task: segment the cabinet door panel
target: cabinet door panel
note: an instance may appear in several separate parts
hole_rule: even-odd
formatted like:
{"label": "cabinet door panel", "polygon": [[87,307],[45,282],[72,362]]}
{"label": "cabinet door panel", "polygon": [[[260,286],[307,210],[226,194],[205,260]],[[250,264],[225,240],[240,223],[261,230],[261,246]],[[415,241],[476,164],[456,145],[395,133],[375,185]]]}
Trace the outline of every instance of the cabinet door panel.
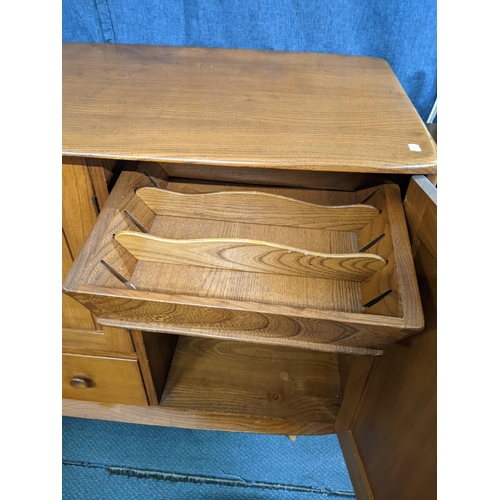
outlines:
{"label": "cabinet door panel", "polygon": [[[65,328],[87,330],[95,330],[96,328],[92,315],[88,309],[74,299],[64,294],[62,296],[62,327]],[[63,281],[73,262],[73,261],[67,240],[63,231],[62,240],[62,261]]]}
{"label": "cabinet door panel", "polygon": [[88,169],[84,159],[76,158],[64,158],[62,168],[62,227],[68,243],[72,258],[75,259],[81,249],[83,244],[95,223],[97,219],[96,211],[93,202],[94,190]]}

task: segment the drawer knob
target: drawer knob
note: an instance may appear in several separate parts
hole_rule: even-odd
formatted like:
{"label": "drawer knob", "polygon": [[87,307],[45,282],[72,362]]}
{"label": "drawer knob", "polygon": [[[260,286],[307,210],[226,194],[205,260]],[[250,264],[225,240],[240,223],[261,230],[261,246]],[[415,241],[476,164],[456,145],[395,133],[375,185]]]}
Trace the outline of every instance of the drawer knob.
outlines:
{"label": "drawer knob", "polygon": [[91,379],[85,376],[80,375],[72,378],[70,382],[70,384],[73,388],[78,389],[84,389],[89,388],[93,386],[93,383]]}

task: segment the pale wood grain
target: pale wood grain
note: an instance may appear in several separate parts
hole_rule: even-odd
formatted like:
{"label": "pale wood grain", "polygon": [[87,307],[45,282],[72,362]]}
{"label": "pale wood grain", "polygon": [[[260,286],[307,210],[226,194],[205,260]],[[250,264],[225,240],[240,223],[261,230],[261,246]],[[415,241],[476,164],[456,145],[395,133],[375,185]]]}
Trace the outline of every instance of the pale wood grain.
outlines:
{"label": "pale wood grain", "polygon": [[[63,398],[137,405],[148,405],[137,361],[130,359],[119,359],[68,354],[63,354],[62,361],[62,392]],[[75,389],[69,384],[75,376],[83,376],[91,380],[92,387],[84,389]]]}
{"label": "pale wood grain", "polygon": [[315,253],[272,243],[229,238],[212,239],[176,240],[156,237],[151,235],[127,231],[115,234],[115,239],[137,259],[143,261],[196,266],[280,275],[300,276],[324,279],[362,281],[387,264],[383,258],[373,254],[350,254],[336,255]]}
{"label": "pale wood grain", "polygon": [[[180,47],[65,43],[62,50],[63,154],[91,157],[115,158],[240,167],[311,170],[322,171],[396,173],[436,173],[436,149],[428,131],[387,62],[373,58],[325,54]],[[411,152],[408,145],[416,143],[422,148],[420,153]]]}
{"label": "pale wood grain", "polygon": [[[138,262],[134,274],[135,283],[142,288],[159,291],[195,294],[218,298],[230,297],[243,301],[293,305],[349,312],[362,312],[358,282],[323,280],[300,277],[267,275],[234,271],[184,267],[181,274],[177,265]],[[222,221],[200,220],[177,217],[157,216],[151,229],[151,233],[166,237],[183,239],[228,236],[267,241],[323,253],[356,253],[356,236],[354,232],[322,230],[237,223]],[[354,203],[353,193],[306,189],[259,186],[259,192],[278,194],[305,202],[328,206],[346,205]],[[226,190],[241,191],[242,189],[255,190],[255,187],[221,183],[178,180],[170,180],[167,189],[185,193],[205,193]]]}
{"label": "pale wood grain", "polygon": [[316,205],[278,195],[255,191],[216,192],[199,194],[186,194],[152,188],[141,188],[136,191],[136,195],[157,215],[164,215],[205,219],[210,219],[259,224],[346,231],[359,230],[379,215],[379,211],[373,207],[366,205],[358,205],[329,207]]}

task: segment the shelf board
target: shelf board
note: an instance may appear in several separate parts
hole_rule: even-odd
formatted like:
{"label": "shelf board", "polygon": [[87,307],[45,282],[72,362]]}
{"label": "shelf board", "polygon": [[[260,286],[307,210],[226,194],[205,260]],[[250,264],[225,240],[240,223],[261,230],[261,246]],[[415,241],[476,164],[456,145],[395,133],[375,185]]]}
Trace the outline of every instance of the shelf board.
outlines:
{"label": "shelf board", "polygon": [[315,421],[333,425],[341,399],[338,372],[337,355],[330,353],[318,353],[290,348],[193,337],[180,337],[172,363],[160,406],[207,412],[217,412],[224,415],[240,415],[261,419],[282,419]]}

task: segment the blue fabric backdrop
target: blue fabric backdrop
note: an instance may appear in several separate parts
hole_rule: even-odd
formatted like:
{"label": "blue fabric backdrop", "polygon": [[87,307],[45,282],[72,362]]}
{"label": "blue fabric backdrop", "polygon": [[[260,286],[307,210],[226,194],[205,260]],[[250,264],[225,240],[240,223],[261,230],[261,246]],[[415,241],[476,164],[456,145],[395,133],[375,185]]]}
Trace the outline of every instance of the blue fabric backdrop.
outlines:
{"label": "blue fabric backdrop", "polygon": [[359,55],[378,57],[388,61],[423,120],[427,120],[435,99],[437,90],[436,21],[436,0],[63,0],[63,42],[80,42],[173,45],[317,52]]}

